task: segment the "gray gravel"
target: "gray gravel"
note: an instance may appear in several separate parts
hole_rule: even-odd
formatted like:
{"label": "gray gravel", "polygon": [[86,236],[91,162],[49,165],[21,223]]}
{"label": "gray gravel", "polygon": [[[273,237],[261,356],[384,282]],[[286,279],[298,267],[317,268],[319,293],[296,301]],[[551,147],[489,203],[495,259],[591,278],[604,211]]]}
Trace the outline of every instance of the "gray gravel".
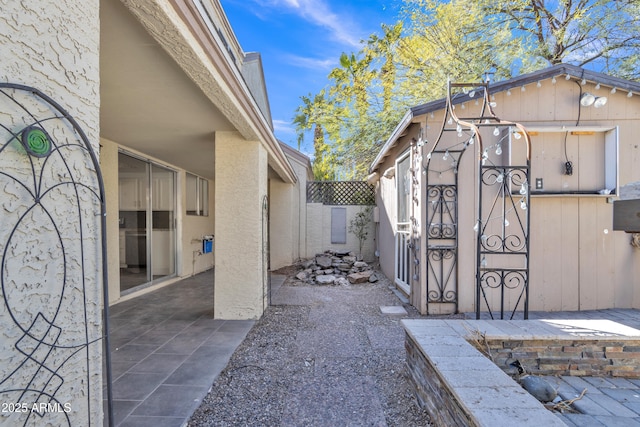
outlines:
{"label": "gray gravel", "polygon": [[399,319],[419,316],[411,306],[405,306],[409,314],[404,316],[382,314],[379,306],[395,306],[403,304],[389,288],[389,280],[383,279],[376,283],[345,286],[326,286],[308,285],[295,281],[293,270],[286,270],[289,275],[282,286],[272,291],[272,304],[252,329],[215,382],[207,396],[188,422],[191,426],[430,426],[428,414],[418,407],[405,367],[404,333]]}

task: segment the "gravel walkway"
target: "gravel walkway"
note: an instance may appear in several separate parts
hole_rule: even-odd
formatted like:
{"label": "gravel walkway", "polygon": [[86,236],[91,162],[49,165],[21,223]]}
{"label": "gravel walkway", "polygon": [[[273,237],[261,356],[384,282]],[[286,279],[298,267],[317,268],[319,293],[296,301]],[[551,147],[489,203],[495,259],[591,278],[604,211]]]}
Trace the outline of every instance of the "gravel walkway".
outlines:
{"label": "gravel walkway", "polygon": [[251,330],[214,383],[211,390],[189,421],[190,426],[430,426],[428,414],[418,407],[405,368],[404,332],[400,323],[400,318],[421,317],[409,306],[405,306],[409,315],[382,314],[380,306],[402,306],[401,302],[390,289],[388,280],[358,285],[342,286],[318,286],[303,284],[290,277],[272,291],[272,304]]}

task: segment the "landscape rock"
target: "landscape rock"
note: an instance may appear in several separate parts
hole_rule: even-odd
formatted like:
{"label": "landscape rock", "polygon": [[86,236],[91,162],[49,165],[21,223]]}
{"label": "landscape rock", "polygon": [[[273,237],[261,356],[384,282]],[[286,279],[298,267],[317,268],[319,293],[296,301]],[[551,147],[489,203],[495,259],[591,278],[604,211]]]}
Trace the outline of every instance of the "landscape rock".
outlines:
{"label": "landscape rock", "polygon": [[331,267],[332,263],[332,258],[329,256],[323,255],[319,255],[321,256],[316,256],[316,264],[322,268],[324,268]]}
{"label": "landscape rock", "polygon": [[353,283],[374,283],[382,278],[375,275],[367,262],[359,261],[353,252],[340,252],[328,250],[323,253],[318,253],[311,259],[298,262],[297,267],[304,269],[295,275],[296,279],[306,283],[323,285],[332,284],[344,286],[349,286]]}
{"label": "landscape rock", "polygon": [[318,275],[315,280],[319,284],[333,284],[336,279],[336,277],[332,275]]}
{"label": "landscape rock", "polygon": [[342,286],[350,286],[350,283],[346,278],[342,277],[338,277],[334,282],[335,285]]}
{"label": "landscape rock", "polygon": [[351,252],[345,251],[335,251],[332,253],[336,256],[342,258],[351,255]]}
{"label": "landscape rock", "polygon": [[557,396],[557,392],[554,388],[548,381],[543,378],[535,376],[528,375],[520,379],[520,381],[523,387],[527,391],[538,400],[542,402],[550,402],[554,400]]}
{"label": "landscape rock", "polygon": [[310,268],[315,264],[313,259],[308,260],[302,261],[303,262],[299,265],[305,270]]}
{"label": "landscape rock", "polygon": [[355,284],[368,282],[370,277],[372,273],[372,271],[364,271],[366,272],[361,272],[349,274],[347,277],[350,283]]}

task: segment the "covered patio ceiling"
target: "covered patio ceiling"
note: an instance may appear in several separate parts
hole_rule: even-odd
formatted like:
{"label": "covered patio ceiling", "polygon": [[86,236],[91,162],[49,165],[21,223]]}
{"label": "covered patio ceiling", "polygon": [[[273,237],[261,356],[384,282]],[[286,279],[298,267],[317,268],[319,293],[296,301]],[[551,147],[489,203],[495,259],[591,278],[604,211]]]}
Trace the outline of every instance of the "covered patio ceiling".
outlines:
{"label": "covered patio ceiling", "polygon": [[178,65],[148,33],[123,4],[118,0],[100,0],[101,40],[100,53],[101,103],[100,124],[102,137],[210,179],[214,179],[214,131],[234,131],[234,127],[206,97]]}

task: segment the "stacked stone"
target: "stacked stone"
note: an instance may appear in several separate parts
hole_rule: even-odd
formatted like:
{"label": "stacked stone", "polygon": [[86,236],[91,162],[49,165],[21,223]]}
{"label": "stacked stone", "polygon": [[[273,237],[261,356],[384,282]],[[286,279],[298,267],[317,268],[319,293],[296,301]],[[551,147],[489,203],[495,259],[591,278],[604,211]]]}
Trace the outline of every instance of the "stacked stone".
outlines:
{"label": "stacked stone", "polygon": [[316,285],[337,285],[348,286],[352,284],[369,283],[377,282],[378,278],[368,263],[358,260],[354,253],[350,252],[324,251],[324,253],[318,254],[312,259],[301,262],[299,265],[302,270],[296,276],[297,279],[303,282]]}

